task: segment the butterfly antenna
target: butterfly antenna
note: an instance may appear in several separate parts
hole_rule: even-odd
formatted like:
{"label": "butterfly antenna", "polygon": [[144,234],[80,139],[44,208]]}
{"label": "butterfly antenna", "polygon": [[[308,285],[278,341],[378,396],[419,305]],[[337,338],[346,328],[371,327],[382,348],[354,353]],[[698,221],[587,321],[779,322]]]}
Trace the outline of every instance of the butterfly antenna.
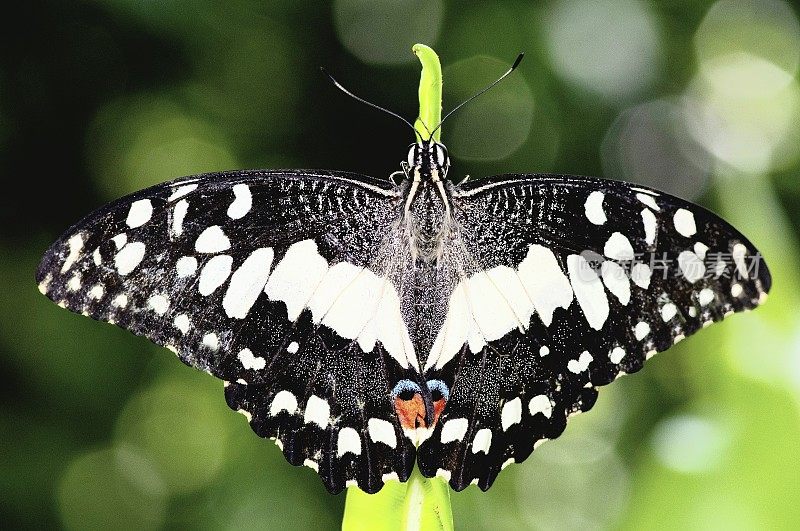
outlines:
{"label": "butterfly antenna", "polygon": [[447,113],[433,130],[431,133],[431,138],[436,131],[437,131],[448,118],[462,107],[491,89],[512,73],[519,65],[524,57],[524,52],[521,52],[517,57],[512,66],[501,76],[493,82],[455,107]]}
{"label": "butterfly antenna", "polygon": [[352,93],[337,81],[331,74],[326,71],[324,67],[320,67],[321,72],[326,75],[333,84],[337,88],[350,97],[362,103],[399,119],[406,124],[413,130],[415,130],[413,125],[409,121],[398,114],[390,110],[366,100]]}

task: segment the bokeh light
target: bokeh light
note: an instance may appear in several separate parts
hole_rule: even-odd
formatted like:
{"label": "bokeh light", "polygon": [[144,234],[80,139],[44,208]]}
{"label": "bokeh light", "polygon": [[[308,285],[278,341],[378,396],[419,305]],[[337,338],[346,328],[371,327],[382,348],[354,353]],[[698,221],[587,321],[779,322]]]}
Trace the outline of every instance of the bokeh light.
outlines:
{"label": "bokeh light", "polygon": [[[627,504],[628,472],[615,453],[613,441],[594,433],[580,433],[576,430],[574,435],[565,434],[564,440],[557,444],[546,443],[536,451],[541,452],[537,463],[537,476],[518,482],[517,504],[528,509],[524,514],[527,526],[540,526],[546,529],[581,529],[606,527],[613,523]],[[563,503],[567,497],[573,501],[568,506]]]}
{"label": "bokeh light", "polygon": [[709,179],[713,159],[693,140],[685,123],[684,109],[681,104],[666,100],[656,100],[631,107],[623,110],[608,130],[602,145],[603,165],[605,174],[621,180],[640,183],[688,199],[695,199],[704,191]]}
{"label": "bokeh light", "polygon": [[660,68],[661,56],[659,21],[652,11],[649,4],[635,0],[560,0],[553,3],[544,21],[539,27],[544,33],[548,55],[556,72],[565,79],[588,91],[612,100],[617,100],[635,94],[648,87],[654,80]]}
{"label": "bokeh light", "polygon": [[663,420],[655,429],[652,438],[652,444],[657,455],[663,464],[679,472],[690,473],[704,472],[713,469],[726,459],[730,436],[726,427],[722,423],[701,417],[689,415],[682,415]]}
{"label": "bokeh light", "polygon": [[784,2],[773,0],[732,1],[722,0],[711,8],[695,34],[694,45],[699,65],[698,74],[687,90],[691,103],[688,123],[694,135],[715,157],[741,171],[756,174],[785,167],[797,160],[800,135],[797,122],[800,115],[800,89],[795,79],[800,53],[800,25],[791,8]]}
{"label": "bokeh light", "polygon": [[366,63],[381,64],[393,64],[408,63],[416,60],[408,53],[412,45],[419,42],[435,45],[441,27],[444,11],[443,3],[439,0],[335,0],[334,5],[334,21],[339,38],[348,51]]}
{"label": "bokeh light", "polygon": [[147,95],[129,99],[114,101],[100,111],[91,128],[87,146],[97,184],[107,198],[114,198],[186,174],[194,174],[235,168],[237,165],[221,131],[199,117],[192,116],[171,99],[152,95]]}
{"label": "bokeh light", "polygon": [[[508,79],[467,106],[460,109],[447,122],[447,143],[453,156],[468,160],[495,160],[507,158],[524,144],[530,133],[534,111],[534,97],[523,75],[517,75]],[[444,86],[445,99],[457,105],[497,78],[509,67],[508,63],[492,57],[477,56],[448,65],[442,75],[448,81]]]}
{"label": "bokeh light", "polygon": [[220,403],[198,386],[187,387],[179,381],[165,381],[142,392],[128,403],[117,420],[116,440],[139,450],[157,466],[163,480],[171,492],[179,494],[196,490],[207,485],[217,477],[227,458],[229,411],[225,410]]}
{"label": "bokeh light", "polygon": [[58,482],[58,503],[63,523],[67,529],[81,530],[88,529],[159,529],[163,524],[167,507],[164,489],[151,464],[129,448],[119,447],[91,451],[74,459]]}

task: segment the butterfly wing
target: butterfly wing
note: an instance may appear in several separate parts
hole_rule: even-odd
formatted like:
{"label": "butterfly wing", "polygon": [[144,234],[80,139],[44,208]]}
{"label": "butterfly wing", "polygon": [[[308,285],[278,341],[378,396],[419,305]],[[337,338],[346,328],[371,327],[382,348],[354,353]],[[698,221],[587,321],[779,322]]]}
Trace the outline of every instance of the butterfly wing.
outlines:
{"label": "butterfly wing", "polygon": [[419,447],[418,460],[424,476],[443,475],[457,491],[473,482],[486,491],[504,466],[527,458],[539,442],[559,436],[569,416],[592,408],[598,388],[622,374],[639,371],[647,358],[730,313],[752,309],[764,300],[771,284],[770,275],[757,250],[734,228],[704,208],[656,191],[620,182],[564,176],[508,175],[471,183],[453,190],[454,217],[466,255],[462,278],[450,297],[448,315],[424,367],[426,379],[443,379],[450,387],[450,398],[431,437]]}
{"label": "butterfly wing", "polygon": [[414,448],[403,435],[389,398],[391,386],[410,370],[414,357],[403,325],[391,326],[401,317],[391,286],[374,268],[373,256],[396,222],[400,193],[382,181],[345,173],[290,171],[269,172],[247,171],[189,177],[154,187],[116,201],[77,223],[46,252],[36,276],[41,291],[63,307],[118,325],[175,351],[183,362],[225,380],[228,405],[246,415],[257,435],[276,439],[289,463],[316,468],[331,493],[354,483],[367,492],[378,491],[387,477],[407,480],[414,462]]}

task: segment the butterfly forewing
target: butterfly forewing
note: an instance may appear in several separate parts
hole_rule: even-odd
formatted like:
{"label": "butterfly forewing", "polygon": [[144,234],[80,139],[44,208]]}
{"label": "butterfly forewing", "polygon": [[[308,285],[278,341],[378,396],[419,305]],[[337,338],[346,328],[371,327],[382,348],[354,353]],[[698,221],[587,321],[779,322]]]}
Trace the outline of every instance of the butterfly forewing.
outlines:
{"label": "butterfly forewing", "polygon": [[431,437],[419,448],[419,463],[424,476],[443,475],[457,491],[474,482],[486,490],[505,465],[526,459],[538,442],[556,437],[564,430],[568,415],[591,409],[597,394],[595,387],[610,383],[619,375],[639,371],[647,358],[730,313],[754,308],[764,299],[772,281],[759,253],[740,233],[708,210],[659,192],[619,182],[563,176],[509,175],[472,183],[453,191],[454,217],[464,248],[463,274],[450,299],[447,319],[426,365],[426,378],[452,382],[450,399]]}
{"label": "butterfly forewing", "polygon": [[371,262],[396,220],[397,193],[387,183],[345,173],[288,171],[284,172],[236,172],[193,177],[157,186],[114,202],[79,222],[51,247],[41,263],[37,277],[41,291],[62,306],[123,327],[175,351],[183,362],[229,382],[225,391],[230,406],[246,415],[257,434],[276,439],[290,463],[318,469],[327,488],[336,493],[352,482],[369,492],[378,491],[387,477],[407,479],[414,461],[414,448],[402,434],[389,397],[392,386],[411,369],[396,338],[383,329],[374,331],[381,300],[362,299],[359,320],[353,322],[347,288],[357,279],[381,285]]}

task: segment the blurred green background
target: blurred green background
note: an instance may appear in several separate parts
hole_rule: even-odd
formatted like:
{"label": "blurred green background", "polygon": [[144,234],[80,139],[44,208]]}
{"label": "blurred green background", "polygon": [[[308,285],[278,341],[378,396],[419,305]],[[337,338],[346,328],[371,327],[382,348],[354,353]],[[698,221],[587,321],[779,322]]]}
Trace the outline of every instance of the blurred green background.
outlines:
{"label": "blurred green background", "polygon": [[597,175],[647,184],[706,205],[726,217],[762,249],[775,281],[768,305],[749,315],[736,315],[650,361],[642,372],[605,387],[593,412],[574,419],[563,437],[540,448],[525,463],[506,470],[487,494],[473,487],[453,496],[455,524],[459,529],[796,529],[800,527],[800,275],[797,267],[800,206],[800,7],[780,0],[578,0],[486,2],[360,0],[251,2],[104,0],[67,1],[22,2],[0,24],[0,169],[6,189],[0,196],[0,397],[0,528],[233,529],[337,528],[345,497],[328,495],[311,469],[289,467],[274,444],[261,440],[224,403],[221,382],[181,365],[175,356],[121,330],[62,311],[39,294],[33,280],[34,267],[49,243],[84,214],[116,197],[177,176],[222,169],[293,167],[343,169],[384,177],[398,168],[413,137],[402,124],[342,96],[317,70],[322,64],[354,92],[414,118],[419,67],[409,49],[415,41],[432,45],[443,59],[446,109],[499,75],[522,49],[528,54],[517,73],[445,124],[443,138],[453,158],[452,176],[534,171]]}

